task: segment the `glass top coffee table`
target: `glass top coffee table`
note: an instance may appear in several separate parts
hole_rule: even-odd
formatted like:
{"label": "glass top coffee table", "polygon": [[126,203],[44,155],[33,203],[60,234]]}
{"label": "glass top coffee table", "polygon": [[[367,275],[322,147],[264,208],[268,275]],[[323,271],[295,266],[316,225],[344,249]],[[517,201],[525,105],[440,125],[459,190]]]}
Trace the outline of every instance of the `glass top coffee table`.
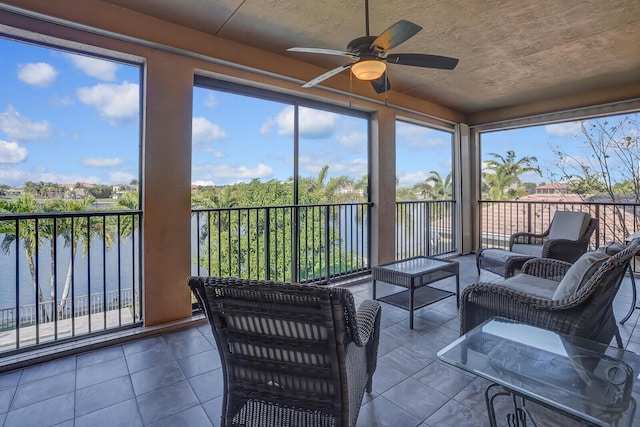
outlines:
{"label": "glass top coffee table", "polygon": [[413,315],[415,310],[453,295],[455,293],[427,286],[432,283],[452,276],[456,276],[456,291],[455,295],[459,295],[459,262],[430,257],[418,256],[372,267],[373,293],[373,299],[376,299],[376,284],[378,280],[394,285],[403,287],[408,290],[379,298],[379,300],[409,311],[410,329],[413,329]]}
{"label": "glass top coffee table", "polygon": [[640,355],[617,348],[500,318],[493,318],[470,331],[437,353],[440,360],[493,382],[484,392],[491,426],[497,426],[494,399],[501,395],[513,395],[514,412],[507,415],[510,425],[527,425],[527,419],[532,419],[525,406],[525,401],[532,401],[576,419],[598,426],[635,426],[639,420],[635,419],[636,403],[631,393],[640,392]]}

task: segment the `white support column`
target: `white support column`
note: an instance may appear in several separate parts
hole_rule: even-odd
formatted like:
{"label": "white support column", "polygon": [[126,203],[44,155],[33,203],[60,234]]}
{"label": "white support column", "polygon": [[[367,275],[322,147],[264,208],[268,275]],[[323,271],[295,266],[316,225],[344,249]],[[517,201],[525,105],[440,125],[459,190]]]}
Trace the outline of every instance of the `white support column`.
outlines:
{"label": "white support column", "polygon": [[395,260],[395,232],[396,186],[396,154],[395,131],[395,114],[391,109],[381,108],[371,121],[371,147],[370,182],[371,200],[373,204],[371,223],[371,258],[370,262],[372,266]]}
{"label": "white support column", "polygon": [[145,80],[146,86],[144,140],[142,159],[143,209],[143,312],[145,325],[149,326],[186,318],[191,315],[191,295],[187,285],[187,279],[190,273],[190,230],[191,136],[193,80],[193,65],[182,57],[155,51],[148,56]]}
{"label": "white support column", "polygon": [[465,254],[475,250],[474,236],[476,228],[477,204],[478,197],[477,192],[477,180],[476,176],[479,169],[477,162],[476,150],[470,134],[469,126],[462,123],[456,126],[456,142],[454,145],[454,157],[456,161],[456,170],[459,182],[456,197],[458,209],[457,228],[459,230],[456,244],[462,254]]}

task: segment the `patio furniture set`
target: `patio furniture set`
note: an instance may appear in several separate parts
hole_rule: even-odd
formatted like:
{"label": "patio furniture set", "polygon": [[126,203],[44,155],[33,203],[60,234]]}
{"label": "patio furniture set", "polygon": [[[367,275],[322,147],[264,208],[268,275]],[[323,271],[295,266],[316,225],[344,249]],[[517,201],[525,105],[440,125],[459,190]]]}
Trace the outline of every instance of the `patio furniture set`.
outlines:
{"label": "patio furniture set", "polygon": [[[188,283],[212,328],[222,363],[224,382],[221,425],[264,426],[355,426],[365,390],[371,393],[378,349],[382,301],[408,310],[411,330],[415,310],[455,294],[430,285],[440,280],[455,276],[461,338],[437,353],[441,360],[495,382],[485,393],[491,425],[496,425],[494,403],[496,396],[513,395],[514,411],[508,415],[511,425],[526,425],[526,401],[530,400],[596,425],[611,425],[633,419],[635,403],[627,391],[637,385],[640,356],[621,350],[611,353],[608,346],[614,336],[620,349],[622,342],[612,308],[612,303],[631,260],[640,250],[640,237],[627,244],[611,244],[587,253],[588,241],[598,222],[592,218],[558,213],[544,235],[512,235],[509,251],[479,250],[477,256],[477,266],[500,274],[506,279],[500,283],[475,283],[460,291],[458,262],[420,256],[372,267],[373,300],[364,300],[356,310],[351,292],[344,288],[253,280],[228,277],[191,277]],[[568,401],[553,396],[565,396],[568,385],[556,380],[533,381],[530,370],[549,370],[549,378],[554,376],[552,363],[531,365],[549,355],[567,377],[582,378],[584,384],[597,383],[605,396],[590,405],[594,386],[574,387]],[[523,329],[540,334],[551,334],[564,344],[563,350],[544,348],[544,341],[527,342]],[[376,298],[377,280],[405,288],[402,292]],[[575,357],[589,351],[590,358]],[[630,376],[623,370],[631,366]],[[603,381],[602,369],[608,369]]]}

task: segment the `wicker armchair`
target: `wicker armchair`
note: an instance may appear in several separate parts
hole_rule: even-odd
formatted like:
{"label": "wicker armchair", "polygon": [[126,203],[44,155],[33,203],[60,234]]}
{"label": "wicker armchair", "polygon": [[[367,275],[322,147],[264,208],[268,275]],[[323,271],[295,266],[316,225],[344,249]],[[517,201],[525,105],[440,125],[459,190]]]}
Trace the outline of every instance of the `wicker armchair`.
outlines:
{"label": "wicker armchair", "polygon": [[375,372],[379,339],[381,310],[378,301],[364,300],[356,312],[352,294],[347,289],[251,280],[228,277],[190,277],[189,285],[210,322],[220,355],[224,378],[224,390],[221,426],[337,426],[355,426],[365,389],[371,393],[372,377]]}
{"label": "wicker armchair", "polygon": [[540,286],[548,286],[554,282],[559,282],[572,265],[558,260],[538,258],[526,262],[521,273],[501,283],[474,283],[463,290],[460,302],[460,331],[462,335],[491,317],[498,316],[588,339],[609,344],[615,335],[617,346],[622,347],[622,342],[613,312],[612,304],[627,269],[635,254],[640,251],[640,239],[635,239],[621,251],[607,259],[576,292],[562,299],[555,299],[540,296],[541,291],[535,288],[528,292],[518,290],[517,284],[527,283],[522,288],[531,287],[532,278],[541,278]]}
{"label": "wicker armchair", "polygon": [[[598,218],[589,218],[589,215],[581,212],[561,211],[557,211],[548,229],[542,234],[523,232],[516,233],[510,236],[509,247],[509,251],[537,257],[557,259],[572,263],[576,261],[580,256],[586,252],[592,235],[598,226]],[[565,226],[559,221],[573,221],[581,223],[588,221],[588,225],[584,228],[584,232],[577,234],[578,238],[574,239],[566,238]]]}

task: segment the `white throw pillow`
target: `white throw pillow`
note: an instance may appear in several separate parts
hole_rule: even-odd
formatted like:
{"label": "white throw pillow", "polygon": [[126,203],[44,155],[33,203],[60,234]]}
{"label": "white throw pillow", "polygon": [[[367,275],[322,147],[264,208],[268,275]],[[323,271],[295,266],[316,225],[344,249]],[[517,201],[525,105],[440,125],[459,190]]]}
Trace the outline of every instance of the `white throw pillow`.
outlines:
{"label": "white throw pillow", "polygon": [[554,300],[560,300],[572,295],[581,288],[610,256],[603,252],[594,251],[583,254],[569,269],[559,284],[552,298]]}

